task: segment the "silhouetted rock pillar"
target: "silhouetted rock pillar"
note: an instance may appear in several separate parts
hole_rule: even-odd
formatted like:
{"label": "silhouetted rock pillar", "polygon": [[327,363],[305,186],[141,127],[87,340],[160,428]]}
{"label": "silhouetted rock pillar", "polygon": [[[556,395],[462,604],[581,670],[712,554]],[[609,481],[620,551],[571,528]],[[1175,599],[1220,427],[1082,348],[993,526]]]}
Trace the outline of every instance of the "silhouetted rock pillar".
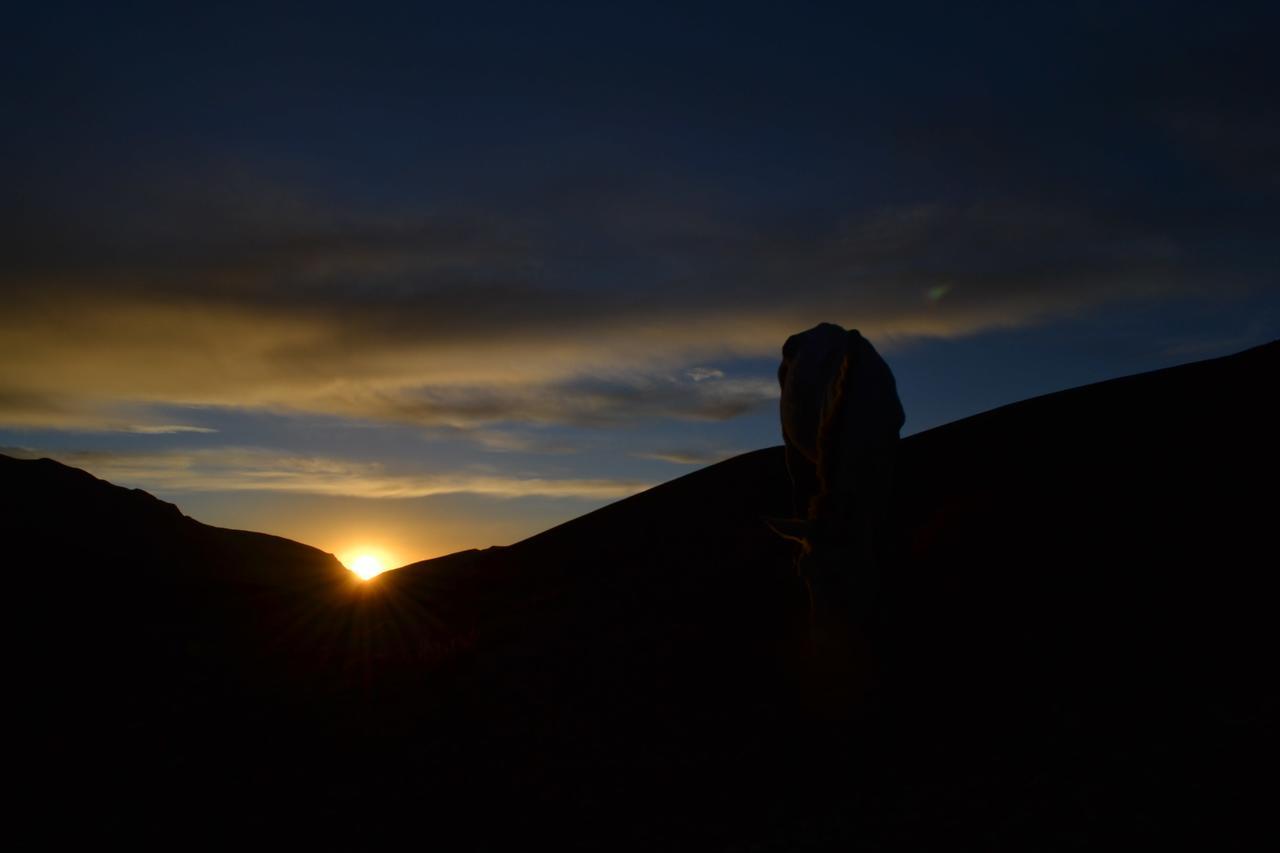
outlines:
{"label": "silhouetted rock pillar", "polygon": [[874,608],[879,577],[875,538],[887,512],[899,434],[905,418],[891,370],[871,345],[859,332],[824,323],[787,339],[778,373],[781,390],[781,422],[797,518],[773,524],[777,531],[802,545],[797,567],[810,592],[811,637],[815,654],[830,677],[854,690],[874,679],[867,628]]}

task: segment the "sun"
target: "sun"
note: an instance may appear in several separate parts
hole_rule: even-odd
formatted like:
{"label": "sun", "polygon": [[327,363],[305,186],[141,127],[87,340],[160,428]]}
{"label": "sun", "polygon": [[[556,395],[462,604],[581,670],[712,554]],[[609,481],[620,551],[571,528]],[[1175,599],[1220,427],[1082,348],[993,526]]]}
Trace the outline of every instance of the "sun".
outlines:
{"label": "sun", "polygon": [[387,568],[382,559],[372,553],[361,553],[346,562],[347,568],[363,580],[367,580],[384,572]]}

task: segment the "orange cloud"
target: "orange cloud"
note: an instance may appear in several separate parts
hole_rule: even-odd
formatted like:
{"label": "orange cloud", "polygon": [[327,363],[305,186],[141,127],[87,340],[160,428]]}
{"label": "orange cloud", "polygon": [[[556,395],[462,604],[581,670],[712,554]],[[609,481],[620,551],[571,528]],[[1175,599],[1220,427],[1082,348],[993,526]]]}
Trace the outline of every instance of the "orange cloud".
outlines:
{"label": "orange cloud", "polygon": [[[0,426],[157,431],[176,427],[153,410],[162,406],[212,406],[467,428],[504,421],[605,424],[639,416],[729,418],[772,398],[771,378],[720,377],[707,363],[744,356],[772,357],[789,334],[827,319],[860,329],[884,350],[912,338],[965,335],[1070,314],[1110,300],[1156,298],[1189,287],[1178,265],[1178,247],[1158,233],[1119,228],[1108,233],[1081,213],[1008,203],[969,206],[914,205],[853,217],[836,229],[803,234],[728,226],[696,215],[627,223],[647,239],[646,251],[685,261],[659,269],[636,261],[649,280],[634,286],[556,276],[561,250],[507,224],[378,219],[346,221],[289,207],[281,220],[248,219],[237,229],[206,224],[199,240],[173,228],[172,244],[140,243],[125,261],[87,241],[61,246],[73,264],[47,246],[8,269],[6,310],[0,317]],[[929,298],[946,286],[947,299]]]}
{"label": "orange cloud", "polygon": [[[204,450],[147,453],[85,452],[56,452],[49,454],[63,463],[85,469],[102,478],[123,485],[170,492],[265,491],[379,499],[412,498],[467,493],[501,498],[546,497],[612,500],[635,494],[654,484],[644,481],[613,479],[525,477],[474,471],[430,473],[393,471],[381,463],[355,461],[332,457],[290,455],[260,448],[221,448]],[[6,454],[35,459],[44,454],[32,449],[5,448]]]}

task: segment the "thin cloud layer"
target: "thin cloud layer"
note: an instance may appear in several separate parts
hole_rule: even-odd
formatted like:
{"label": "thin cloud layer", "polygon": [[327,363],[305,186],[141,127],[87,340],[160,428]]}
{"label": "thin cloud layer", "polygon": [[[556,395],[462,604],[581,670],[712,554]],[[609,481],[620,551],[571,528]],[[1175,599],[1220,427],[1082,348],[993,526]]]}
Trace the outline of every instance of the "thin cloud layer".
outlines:
{"label": "thin cloud layer", "polygon": [[[48,453],[63,463],[85,469],[102,478],[119,484],[168,492],[266,491],[378,499],[402,499],[457,494],[474,494],[500,498],[541,497],[613,500],[643,491],[653,484],[636,480],[507,476],[481,471],[430,473],[393,471],[384,463],[355,461],[331,457],[290,455],[262,448],[219,448],[215,449],[162,452],[81,451]],[[39,458],[46,454],[26,448],[2,448],[5,454],[25,458]]]}
{"label": "thin cloud layer", "polygon": [[716,463],[732,457],[743,451],[737,450],[712,449],[700,448],[671,448],[633,454],[636,458],[651,459],[681,465],[707,465]]}

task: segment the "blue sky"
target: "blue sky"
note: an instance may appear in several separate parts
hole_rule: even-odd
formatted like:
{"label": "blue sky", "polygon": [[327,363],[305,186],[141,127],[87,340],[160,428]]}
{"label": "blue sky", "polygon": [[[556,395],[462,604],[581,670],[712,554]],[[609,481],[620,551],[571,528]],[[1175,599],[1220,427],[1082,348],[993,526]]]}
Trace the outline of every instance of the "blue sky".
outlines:
{"label": "blue sky", "polygon": [[727,454],[778,443],[774,369],[785,336],[826,320],[863,330],[896,372],[911,431],[1059,388],[1236,351],[1277,337],[1280,149],[1274,14],[1265,4],[841,4],[588,4],[220,5],[215,9],[48,3],[16,12],[5,35],[0,227],[0,445],[25,454],[47,454],[173,501],[202,521],[284,534],[341,554],[368,546],[399,562],[516,539]]}

